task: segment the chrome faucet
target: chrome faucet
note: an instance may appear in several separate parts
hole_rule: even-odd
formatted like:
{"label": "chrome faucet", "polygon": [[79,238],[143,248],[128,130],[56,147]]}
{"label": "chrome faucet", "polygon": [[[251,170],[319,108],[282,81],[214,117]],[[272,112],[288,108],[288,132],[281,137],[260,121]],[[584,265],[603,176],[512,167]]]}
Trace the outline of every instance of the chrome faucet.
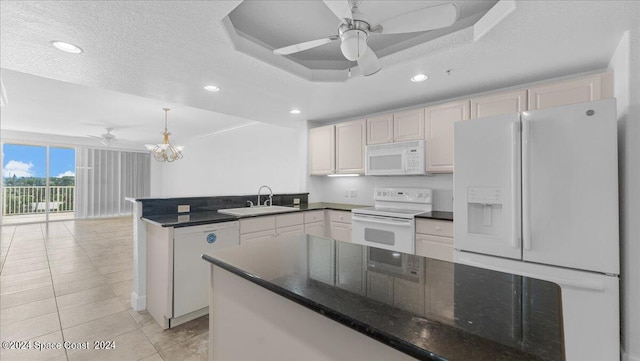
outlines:
{"label": "chrome faucet", "polygon": [[264,185],[259,188],[259,189],[257,197],[257,204],[259,207],[260,203],[260,193],[263,188],[267,188],[268,189],[270,193],[269,195],[269,199],[264,202],[265,207],[266,206],[268,201],[269,204],[267,205],[271,206],[272,206],[273,193],[271,188],[268,186]]}

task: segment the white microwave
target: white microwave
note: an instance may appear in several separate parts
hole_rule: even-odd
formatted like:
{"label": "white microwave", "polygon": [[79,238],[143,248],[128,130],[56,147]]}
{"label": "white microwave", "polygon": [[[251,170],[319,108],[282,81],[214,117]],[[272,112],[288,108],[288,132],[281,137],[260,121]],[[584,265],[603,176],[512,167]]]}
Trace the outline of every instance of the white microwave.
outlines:
{"label": "white microwave", "polygon": [[414,141],[369,145],[366,146],[366,164],[365,175],[425,175],[425,140],[416,140]]}

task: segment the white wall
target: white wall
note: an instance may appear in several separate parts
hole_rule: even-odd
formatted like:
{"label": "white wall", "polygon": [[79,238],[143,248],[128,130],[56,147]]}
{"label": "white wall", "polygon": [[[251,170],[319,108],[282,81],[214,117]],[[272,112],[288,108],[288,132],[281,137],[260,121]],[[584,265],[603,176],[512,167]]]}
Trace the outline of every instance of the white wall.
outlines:
{"label": "white wall", "polygon": [[[640,361],[640,83],[640,27],[627,31],[623,36],[608,66],[614,71],[615,91],[618,108],[620,200],[621,271],[621,315],[623,360],[634,361]],[[640,18],[640,5],[636,4],[635,10]]]}
{"label": "white wall", "polygon": [[[374,205],[373,197],[375,187],[419,187],[430,188],[434,190],[434,210],[445,211],[453,211],[452,191],[453,187],[453,177],[451,173],[431,176],[395,176],[383,177],[379,176],[353,177],[333,177],[319,176],[311,177],[309,182],[310,202],[318,201],[364,205]],[[354,189],[357,193],[357,197],[345,197],[345,191],[349,191]]]}
{"label": "white wall", "polygon": [[227,195],[255,194],[261,185],[269,185],[275,193],[292,193],[304,191],[299,170],[307,165],[300,163],[304,158],[299,155],[302,139],[301,134],[306,133],[306,126],[302,124],[299,129],[295,129],[257,122],[248,126],[213,135],[195,139],[185,144],[184,159],[171,163],[154,164],[151,169],[152,189],[152,197]]}

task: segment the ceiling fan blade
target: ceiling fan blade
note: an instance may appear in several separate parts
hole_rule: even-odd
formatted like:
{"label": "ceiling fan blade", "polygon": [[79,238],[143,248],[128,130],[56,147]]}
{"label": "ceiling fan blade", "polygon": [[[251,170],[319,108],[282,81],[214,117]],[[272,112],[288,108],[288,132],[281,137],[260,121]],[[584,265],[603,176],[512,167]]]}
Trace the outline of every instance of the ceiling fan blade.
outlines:
{"label": "ceiling fan blade", "polygon": [[381,23],[383,34],[392,34],[418,32],[441,28],[451,26],[457,20],[458,14],[458,7],[451,3],[425,8],[396,16]]}
{"label": "ceiling fan blade", "polygon": [[357,60],[359,68],[364,76],[369,76],[374,74],[378,72],[382,68],[379,60],[377,56],[367,44],[367,48],[362,56]]}
{"label": "ceiling fan blade", "polygon": [[352,19],[351,6],[348,0],[322,0],[325,4],[336,16],[336,17],[342,21],[344,19]]}
{"label": "ceiling fan blade", "polygon": [[273,50],[274,54],[283,55],[287,55],[310,49],[316,47],[329,43],[338,39],[340,37],[336,35],[327,38],[319,39],[296,44]]}

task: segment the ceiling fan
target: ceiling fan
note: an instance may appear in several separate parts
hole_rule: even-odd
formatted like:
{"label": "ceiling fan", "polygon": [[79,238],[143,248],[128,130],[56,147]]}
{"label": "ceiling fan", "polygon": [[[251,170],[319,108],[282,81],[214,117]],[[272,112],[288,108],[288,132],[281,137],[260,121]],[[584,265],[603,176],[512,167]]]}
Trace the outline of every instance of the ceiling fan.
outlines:
{"label": "ceiling fan", "polygon": [[113,128],[106,128],[104,129],[108,132],[102,134],[99,136],[88,135],[88,137],[99,139],[101,144],[108,146],[113,142],[116,140],[116,136],[110,133],[115,129]]}
{"label": "ceiling fan", "polygon": [[451,3],[428,7],[402,14],[383,21],[376,26],[372,26],[363,13],[359,11],[358,6],[362,0],[323,0],[324,4],[342,21],[337,30],[339,35],[333,35],[326,38],[313,40],[284,47],[273,50],[276,55],[287,55],[317,47],[340,39],[342,53],[349,61],[357,61],[360,69],[365,76],[373,75],[381,69],[380,60],[367,44],[369,36],[376,33],[391,34],[418,32],[447,27],[452,25],[458,18],[458,7]]}

